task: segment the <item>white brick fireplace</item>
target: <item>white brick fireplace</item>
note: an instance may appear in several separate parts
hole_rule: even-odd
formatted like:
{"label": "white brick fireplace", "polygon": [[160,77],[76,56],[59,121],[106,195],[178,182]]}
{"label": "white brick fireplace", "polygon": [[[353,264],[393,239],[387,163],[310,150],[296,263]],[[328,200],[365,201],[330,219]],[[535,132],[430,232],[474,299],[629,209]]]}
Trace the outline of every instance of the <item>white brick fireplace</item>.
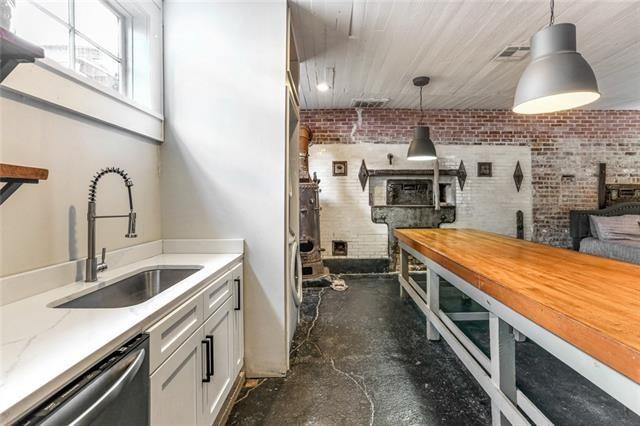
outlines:
{"label": "white brick fireplace", "polygon": [[[360,143],[356,144],[324,144],[312,145],[310,149],[310,172],[316,172],[320,180],[321,230],[321,243],[324,250],[323,257],[332,258],[332,240],[339,240],[348,242],[348,258],[387,258],[387,225],[372,223],[368,187],[363,191],[358,178],[358,172],[363,158],[369,169],[409,169],[434,168],[431,162],[412,162],[406,160],[407,144],[388,144]],[[525,239],[531,238],[532,223],[531,149],[525,146],[437,145],[440,169],[457,169],[461,160],[465,165],[467,176],[463,191],[454,177],[456,187],[454,193],[456,208],[456,223],[441,225],[445,227],[475,228],[507,235],[516,236],[516,211],[521,210],[524,215]],[[347,161],[347,176],[332,176],[332,161]],[[477,177],[477,162],[492,162],[492,177]],[[519,160],[524,176],[519,193],[516,189],[513,175]],[[374,201],[377,206],[385,197],[376,189]],[[389,165],[388,154],[393,154],[393,165]]]}

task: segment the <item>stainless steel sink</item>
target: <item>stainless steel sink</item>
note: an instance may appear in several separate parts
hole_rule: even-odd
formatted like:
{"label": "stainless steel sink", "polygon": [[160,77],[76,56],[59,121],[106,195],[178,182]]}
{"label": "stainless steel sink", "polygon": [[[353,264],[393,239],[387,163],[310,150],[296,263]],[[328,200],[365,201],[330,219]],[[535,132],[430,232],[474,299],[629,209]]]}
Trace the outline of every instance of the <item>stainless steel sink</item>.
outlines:
{"label": "stainless steel sink", "polygon": [[54,306],[56,308],[77,309],[104,308],[117,308],[135,305],[146,301],[166,290],[198,271],[201,267],[178,268],[172,267],[170,268],[156,268],[144,270],[81,296]]}

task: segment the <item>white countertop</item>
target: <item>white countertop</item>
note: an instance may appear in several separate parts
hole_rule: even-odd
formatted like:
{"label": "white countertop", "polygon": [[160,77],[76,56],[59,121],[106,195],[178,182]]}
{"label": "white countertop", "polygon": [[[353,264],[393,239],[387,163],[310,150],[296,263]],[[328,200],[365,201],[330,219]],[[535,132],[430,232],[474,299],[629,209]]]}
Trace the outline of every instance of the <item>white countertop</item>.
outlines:
{"label": "white countertop", "polygon": [[[98,283],[77,282],[0,307],[0,424],[13,420],[30,408],[45,399],[69,381],[130,338],[145,330],[153,323],[216,277],[221,275],[242,259],[242,254],[163,254],[100,273]],[[104,309],[61,309],[48,307],[52,302],[97,286],[104,282],[143,268],[169,265],[201,265],[202,269],[144,303],[129,307]]]}

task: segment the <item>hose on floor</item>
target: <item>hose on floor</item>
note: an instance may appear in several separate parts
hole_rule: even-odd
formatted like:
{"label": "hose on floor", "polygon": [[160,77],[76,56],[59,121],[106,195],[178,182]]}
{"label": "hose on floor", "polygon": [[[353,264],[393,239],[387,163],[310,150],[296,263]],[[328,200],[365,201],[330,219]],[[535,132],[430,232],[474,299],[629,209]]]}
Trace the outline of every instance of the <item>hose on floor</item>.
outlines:
{"label": "hose on floor", "polygon": [[338,276],[332,274],[328,277],[331,282],[330,286],[333,290],[341,292],[345,291],[348,289],[348,285],[346,283],[344,279],[338,277]]}

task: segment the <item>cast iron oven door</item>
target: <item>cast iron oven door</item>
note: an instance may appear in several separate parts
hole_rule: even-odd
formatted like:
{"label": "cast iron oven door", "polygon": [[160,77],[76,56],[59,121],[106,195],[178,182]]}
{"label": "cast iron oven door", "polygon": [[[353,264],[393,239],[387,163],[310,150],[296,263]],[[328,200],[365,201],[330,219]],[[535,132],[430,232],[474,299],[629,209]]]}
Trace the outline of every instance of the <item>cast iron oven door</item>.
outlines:
{"label": "cast iron oven door", "polygon": [[433,181],[428,179],[414,179],[412,180],[388,180],[386,188],[387,192],[386,205],[433,205]]}

